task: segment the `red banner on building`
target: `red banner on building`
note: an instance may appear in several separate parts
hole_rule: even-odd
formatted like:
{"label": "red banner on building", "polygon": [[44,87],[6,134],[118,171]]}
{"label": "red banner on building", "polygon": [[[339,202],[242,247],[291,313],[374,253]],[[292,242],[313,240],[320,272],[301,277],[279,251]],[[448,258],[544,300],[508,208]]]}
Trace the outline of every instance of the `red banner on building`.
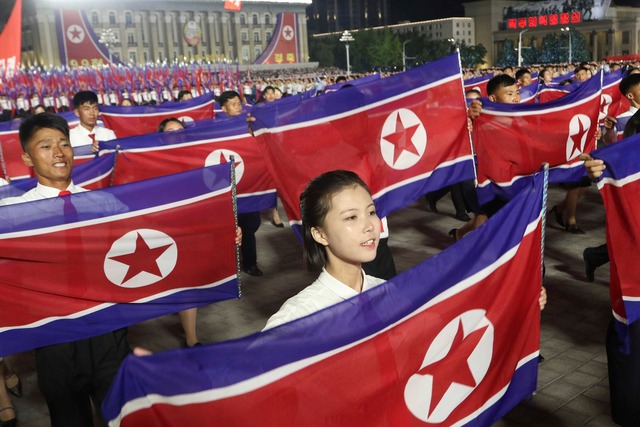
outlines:
{"label": "red banner on building", "polygon": [[240,11],[242,8],[242,0],[225,0],[224,10],[228,10],[235,11]]}
{"label": "red banner on building", "polygon": [[21,31],[22,9],[22,0],[16,0],[13,10],[0,37],[0,74],[4,74],[8,77],[12,76],[20,62],[21,48]]}

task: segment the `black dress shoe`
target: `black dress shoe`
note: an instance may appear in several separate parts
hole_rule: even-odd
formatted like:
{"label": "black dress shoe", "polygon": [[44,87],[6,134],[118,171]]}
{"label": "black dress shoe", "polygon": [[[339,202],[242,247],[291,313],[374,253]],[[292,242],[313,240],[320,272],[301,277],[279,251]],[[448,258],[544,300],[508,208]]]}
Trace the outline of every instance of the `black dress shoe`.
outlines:
{"label": "black dress shoe", "polygon": [[470,221],[472,219],[464,212],[460,213],[456,213],[455,215],[455,218],[461,221],[466,222]]}
{"label": "black dress shoe", "polygon": [[545,360],[545,358],[540,354],[539,353],[538,360],[538,364],[540,364],[544,362]]}
{"label": "black dress shoe", "polygon": [[565,227],[567,226],[564,221],[562,212],[559,212],[558,210],[558,206],[556,205],[555,207],[554,205],[550,211],[550,212],[554,214],[556,221],[560,226]]}
{"label": "black dress shoe", "polygon": [[454,228],[455,229],[451,229],[448,233],[448,235],[452,237],[455,243],[456,240],[457,242],[457,233],[458,229]]}
{"label": "black dress shoe", "polygon": [[253,266],[252,266],[243,270],[246,273],[252,276],[258,277],[263,275],[263,272],[255,265]]}
{"label": "black dress shoe", "polygon": [[573,224],[567,224],[566,227],[566,231],[567,231],[573,234],[585,234],[584,230],[583,230],[575,223]]}
{"label": "black dress shoe", "polygon": [[426,198],[429,206],[430,210],[435,213],[439,213],[438,209],[437,208],[437,202],[435,201],[429,200],[431,199]]}
{"label": "black dress shoe", "polygon": [[583,258],[585,265],[585,272],[586,278],[588,282],[594,282],[595,276],[595,271],[596,267],[592,262],[589,257],[589,252],[588,252],[590,248],[586,248],[583,252]]}

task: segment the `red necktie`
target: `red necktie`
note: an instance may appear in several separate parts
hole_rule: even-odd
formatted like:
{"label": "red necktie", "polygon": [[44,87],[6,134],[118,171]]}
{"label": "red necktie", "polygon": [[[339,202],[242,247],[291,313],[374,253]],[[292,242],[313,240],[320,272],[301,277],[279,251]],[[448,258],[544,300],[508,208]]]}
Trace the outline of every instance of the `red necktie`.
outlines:
{"label": "red necktie", "polygon": [[[70,197],[64,198],[64,206],[63,210],[65,219],[65,223],[76,222],[78,221],[78,217],[76,209],[72,202]],[[58,196],[66,196],[73,194],[68,190],[64,190],[59,192]]]}
{"label": "red necktie", "polygon": [[95,141],[95,134],[91,133],[92,134],[87,135],[91,138],[93,144]]}

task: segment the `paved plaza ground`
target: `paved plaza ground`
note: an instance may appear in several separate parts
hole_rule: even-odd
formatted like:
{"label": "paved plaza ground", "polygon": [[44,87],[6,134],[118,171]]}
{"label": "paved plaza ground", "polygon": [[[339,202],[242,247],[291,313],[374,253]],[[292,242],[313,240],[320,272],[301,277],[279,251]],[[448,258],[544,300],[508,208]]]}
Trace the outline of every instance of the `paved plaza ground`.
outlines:
{"label": "paved plaza ground", "polygon": [[[592,186],[580,201],[578,219],[580,226],[586,231],[586,235],[573,235],[560,228],[551,215],[547,220],[546,271],[544,282],[550,299],[542,315],[541,352],[546,360],[540,365],[537,392],[529,399],[518,405],[494,426],[582,426],[597,427],[614,426],[609,413],[609,396],[605,347],[605,333],[611,315],[608,288],[609,267],[597,269],[595,283],[586,283],[582,255],[584,247],[598,245],[604,242],[604,208],[596,188]],[[317,275],[305,272],[302,266],[301,248],[290,228],[276,229],[264,218],[258,233],[258,263],[265,276],[257,278],[242,274],[243,299],[227,301],[199,309],[198,326],[199,336],[203,343],[216,342],[244,336],[260,330],[270,315],[277,311],[283,302],[312,282]],[[398,270],[402,272],[452,244],[447,231],[463,224],[453,217],[453,208],[448,195],[438,203],[439,213],[432,213],[423,200],[388,217],[391,234],[389,242]],[[26,352],[10,357],[24,384],[24,397],[14,399],[19,418],[19,426],[40,427],[49,425],[46,405],[38,391],[33,352]],[[184,340],[177,314],[159,318],[130,327],[130,341],[132,345],[145,347],[157,351],[179,347]],[[561,202],[565,192],[558,188],[550,188],[548,207]]]}

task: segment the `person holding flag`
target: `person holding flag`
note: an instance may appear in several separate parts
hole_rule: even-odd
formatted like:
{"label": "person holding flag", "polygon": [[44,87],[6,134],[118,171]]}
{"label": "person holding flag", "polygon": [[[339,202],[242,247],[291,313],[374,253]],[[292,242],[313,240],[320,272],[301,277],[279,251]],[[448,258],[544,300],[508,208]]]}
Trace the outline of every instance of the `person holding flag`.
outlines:
{"label": "person holding flag", "polygon": [[99,148],[99,142],[112,140],[117,138],[116,134],[111,130],[97,125],[99,114],[98,99],[96,94],[91,91],[80,91],[74,95],[73,100],[74,114],[78,117],[80,122],[78,126],[71,130],[69,135],[72,147],[92,144],[92,152],[97,152]]}
{"label": "person holding flag", "polygon": [[[263,330],[270,329],[308,315],[348,299],[385,282],[385,280],[366,275],[361,264],[372,261],[375,257],[380,236],[380,223],[369,188],[358,175],[350,171],[336,170],[322,174],[310,182],[300,196],[300,209],[303,232],[303,256],[306,267],[311,270],[321,269],[320,275],[316,281],[293,297],[287,300],[279,310],[269,318]],[[543,286],[538,303],[541,311],[546,304],[547,296]]]}
{"label": "person holding flag", "polygon": [[[37,348],[35,352],[39,387],[47,403],[52,426],[80,427],[93,425],[92,400],[96,408],[100,408],[105,395],[126,355],[130,353],[126,327],[115,331],[85,339]],[[87,191],[73,183],[71,176],[73,167],[74,153],[69,138],[69,128],[65,119],[52,113],[42,113],[28,118],[21,124],[19,132],[20,142],[24,151],[22,157],[27,166],[32,167],[38,182],[37,186],[21,196],[2,199],[0,205],[8,205],[45,199]],[[65,204],[65,216],[67,208],[67,200]]]}

